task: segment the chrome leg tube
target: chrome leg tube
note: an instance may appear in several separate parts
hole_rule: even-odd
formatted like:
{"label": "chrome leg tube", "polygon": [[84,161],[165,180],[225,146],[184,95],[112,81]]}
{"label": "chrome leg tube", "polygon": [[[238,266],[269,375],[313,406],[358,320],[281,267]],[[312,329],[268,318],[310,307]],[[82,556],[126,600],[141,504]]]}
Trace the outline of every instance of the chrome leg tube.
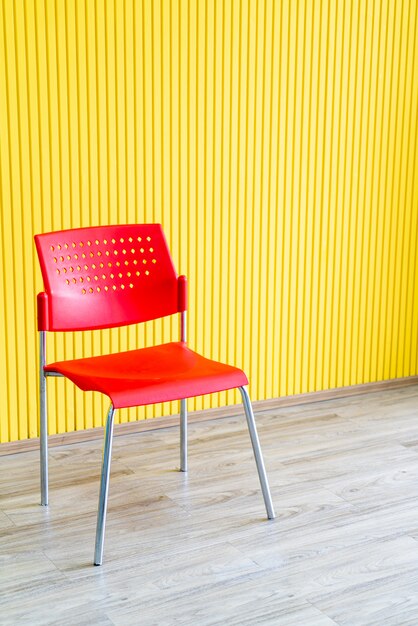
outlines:
{"label": "chrome leg tube", "polygon": [[[187,472],[188,467],[187,466],[187,400],[183,398],[180,402],[180,471]],[[187,341],[187,316],[186,311],[180,312],[180,339],[183,343]]]}
{"label": "chrome leg tube", "polygon": [[258,436],[252,407],[248,392],[245,387],[240,387],[239,389],[241,393],[249,431],[250,436],[256,463],[265,505],[268,519],[274,519],[275,515],[266,473],[261,450]]}
{"label": "chrome leg tube", "polygon": [[40,379],[40,468],[41,490],[41,506],[48,506],[48,432],[47,409],[46,382],[46,377],[44,372],[44,368],[46,361],[46,331],[42,331],[39,333],[40,337],[40,369],[39,373]]}
{"label": "chrome leg tube", "polygon": [[187,400],[183,398],[180,402],[180,471],[187,472],[188,467],[187,466]]}
{"label": "chrome leg tube", "polygon": [[104,443],[102,467],[97,520],[94,565],[101,565],[103,560],[103,552],[107,507],[111,458],[112,448],[114,416],[115,410],[111,404],[108,412],[105,430],[105,439]]}

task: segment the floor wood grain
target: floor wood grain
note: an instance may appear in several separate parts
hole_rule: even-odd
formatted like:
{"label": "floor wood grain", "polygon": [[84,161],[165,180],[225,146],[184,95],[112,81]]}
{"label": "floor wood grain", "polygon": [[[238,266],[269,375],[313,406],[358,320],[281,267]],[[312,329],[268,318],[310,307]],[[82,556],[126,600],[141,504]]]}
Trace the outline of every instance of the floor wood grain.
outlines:
{"label": "floor wood grain", "polygon": [[418,386],[264,411],[256,416],[277,515],[276,520],[267,522],[243,415],[190,425],[189,474],[178,473],[178,433],[175,427],[117,437],[114,445],[104,566],[92,567],[101,451],[100,442],[93,441],[54,448],[50,454],[50,507],[38,506],[38,456],[35,451],[0,457],[0,625],[60,625],[250,626],[258,624],[286,626],[416,626],[418,622]]}

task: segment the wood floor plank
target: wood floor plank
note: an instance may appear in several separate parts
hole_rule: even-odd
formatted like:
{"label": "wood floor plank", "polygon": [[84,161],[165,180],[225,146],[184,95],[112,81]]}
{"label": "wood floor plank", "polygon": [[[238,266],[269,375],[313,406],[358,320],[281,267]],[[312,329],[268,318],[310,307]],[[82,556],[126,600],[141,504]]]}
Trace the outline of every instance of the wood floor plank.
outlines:
{"label": "wood floor plank", "polygon": [[[120,612],[110,612],[109,615],[116,626],[134,626],[138,624],[139,614],[143,623],[149,626],[171,626],[175,625],[190,626],[225,626],[252,626],[260,624],[267,626],[299,626],[303,625],[316,626],[335,626],[335,622],[318,609],[308,602],[300,598],[296,599],[279,591],[272,591],[269,586],[267,593],[254,595],[249,585],[237,585],[232,587],[222,587],[193,596],[192,602],[180,598],[166,606],[163,598],[158,606],[146,607],[141,611],[140,607],[127,609]],[[233,591],[233,593],[224,593],[224,589]],[[249,584],[254,588],[254,579]]]}
{"label": "wood floor plank", "polygon": [[312,594],[309,599],[314,606],[323,610],[339,624],[343,626],[390,626],[397,624],[404,626],[416,626],[418,611],[418,590],[417,569],[407,572],[400,581],[399,572],[386,578],[377,580],[365,586],[349,586],[339,592],[330,592]]}

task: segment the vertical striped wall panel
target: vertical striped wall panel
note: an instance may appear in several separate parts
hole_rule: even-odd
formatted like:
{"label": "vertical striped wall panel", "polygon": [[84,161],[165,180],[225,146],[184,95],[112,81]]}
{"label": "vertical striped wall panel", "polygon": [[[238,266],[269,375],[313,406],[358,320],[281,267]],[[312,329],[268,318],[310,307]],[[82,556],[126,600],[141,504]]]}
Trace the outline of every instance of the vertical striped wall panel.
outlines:
{"label": "vertical striped wall panel", "polygon": [[[9,441],[37,436],[37,342],[35,320],[35,293],[43,289],[32,242],[33,233],[71,227],[124,222],[162,222],[179,271],[190,276],[190,345],[201,352],[244,368],[249,375],[254,400],[417,374],[418,349],[418,160],[417,153],[418,79],[417,4],[415,0],[297,0],[0,0],[0,200],[1,204],[0,441]],[[178,336],[176,318],[105,332],[50,336],[48,358],[59,359],[148,345]],[[61,432],[101,425],[107,402],[97,395],[83,394],[63,380],[49,380],[50,432]],[[175,403],[119,412],[123,422],[177,412]],[[191,410],[238,401],[233,391],[191,401]]]}

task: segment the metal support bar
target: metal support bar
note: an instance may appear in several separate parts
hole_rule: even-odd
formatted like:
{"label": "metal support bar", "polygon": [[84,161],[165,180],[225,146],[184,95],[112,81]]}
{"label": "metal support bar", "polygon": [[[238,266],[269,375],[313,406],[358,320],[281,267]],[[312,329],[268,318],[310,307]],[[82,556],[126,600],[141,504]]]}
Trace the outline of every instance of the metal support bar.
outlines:
{"label": "metal support bar", "polygon": [[39,380],[40,388],[40,468],[41,490],[41,506],[48,506],[48,431],[47,408],[46,381],[44,370],[46,362],[46,331],[40,331],[39,335],[40,339],[39,371],[40,381]]}
{"label": "metal support bar", "polygon": [[183,398],[180,402],[180,471],[187,472],[188,468],[187,457],[187,400]]}
{"label": "metal support bar", "polygon": [[246,387],[238,387],[241,393],[249,431],[250,436],[255,458],[266,510],[268,519],[274,519],[275,515],[266,473],[261,450],[258,436],[252,407],[248,392]]}
{"label": "metal support bar", "polygon": [[[183,398],[180,402],[180,471],[187,472],[187,423],[187,400]],[[180,312],[180,338],[181,342],[187,342],[187,315],[186,311]]]}
{"label": "metal support bar", "polygon": [[180,338],[181,342],[187,342],[187,315],[186,311],[184,311],[180,313]]}
{"label": "metal support bar", "polygon": [[113,432],[114,416],[115,410],[111,404],[108,412],[105,430],[105,437],[103,453],[101,478],[99,496],[99,502],[97,519],[96,536],[94,560],[94,565],[102,565],[107,508],[111,458],[112,450]]}

